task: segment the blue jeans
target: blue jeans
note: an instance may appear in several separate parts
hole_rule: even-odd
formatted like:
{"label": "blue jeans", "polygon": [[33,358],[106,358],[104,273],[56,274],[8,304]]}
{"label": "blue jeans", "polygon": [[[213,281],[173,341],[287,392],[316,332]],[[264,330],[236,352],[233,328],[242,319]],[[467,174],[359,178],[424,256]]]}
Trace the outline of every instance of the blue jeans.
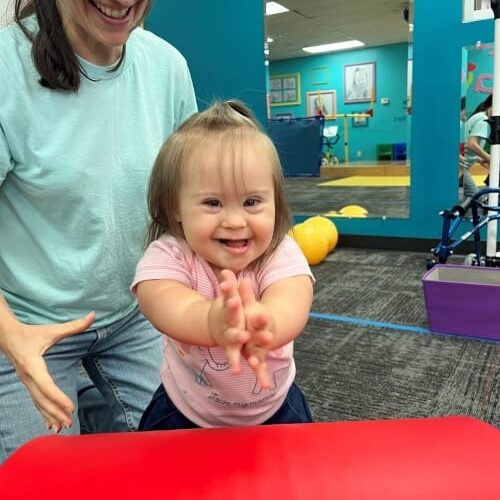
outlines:
{"label": "blue jeans", "polygon": [[[45,356],[49,371],[58,387],[73,401],[79,412],[74,414],[72,427],[61,431],[62,435],[80,434],[80,422],[78,416],[85,416],[87,430],[104,432],[136,430],[142,414],[160,381],[160,370],[162,359],[161,336],[144,318],[137,309],[119,321],[107,327],[82,333],[63,339],[49,350]],[[41,415],[35,407],[29,393],[4,355],[0,352],[0,463],[18,447],[35,437],[48,434]],[[80,393],[87,402],[84,408],[80,408],[77,393],[81,379],[81,362],[85,368],[93,384],[89,384],[91,390]],[[95,395],[99,396],[98,405],[93,409],[88,401],[96,401]]]}
{"label": "blue jeans", "polygon": [[[176,407],[161,384],[154,395],[143,416],[139,425],[139,431],[167,430],[197,428],[199,427],[184,416]],[[312,416],[310,410],[303,394],[299,387],[294,383],[290,388],[284,402],[278,411],[261,425],[277,424],[300,423],[308,423],[313,422]]]}
{"label": "blue jeans", "polygon": [[478,188],[470,172],[469,168],[464,168],[463,175],[463,191],[464,197],[472,197],[478,190]]}

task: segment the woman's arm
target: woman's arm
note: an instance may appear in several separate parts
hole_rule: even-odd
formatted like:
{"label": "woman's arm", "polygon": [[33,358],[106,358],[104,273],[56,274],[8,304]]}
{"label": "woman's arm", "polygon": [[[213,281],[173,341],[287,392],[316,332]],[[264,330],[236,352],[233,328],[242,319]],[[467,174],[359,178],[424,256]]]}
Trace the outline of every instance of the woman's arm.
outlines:
{"label": "woman's arm", "polygon": [[43,355],[52,346],[65,337],[83,332],[89,328],[95,319],[95,313],[90,313],[84,318],[60,324],[46,325],[26,325],[17,320],[0,292],[0,349],[9,360],[15,369],[21,381],[27,388],[35,405],[43,416],[47,428],[58,432],[62,426],[70,427],[72,423],[73,403],[55,384],[48,371]]}
{"label": "woman's arm", "polygon": [[480,157],[483,163],[489,164],[490,160],[490,155],[480,146],[479,141],[479,137],[475,136],[470,136],[467,140],[466,147],[470,150],[475,154]]}

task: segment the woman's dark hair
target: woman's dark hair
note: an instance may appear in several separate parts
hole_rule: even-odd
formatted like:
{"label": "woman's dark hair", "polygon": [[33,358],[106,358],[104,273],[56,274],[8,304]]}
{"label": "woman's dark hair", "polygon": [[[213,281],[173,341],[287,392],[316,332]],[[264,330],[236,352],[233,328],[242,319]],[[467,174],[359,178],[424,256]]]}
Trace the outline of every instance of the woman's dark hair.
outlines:
{"label": "woman's dark hair", "polygon": [[488,108],[492,107],[492,94],[489,94],[487,98],[482,102],[478,105],[472,114],[473,115],[477,113],[486,111]]}
{"label": "woman's dark hair", "polygon": [[[88,78],[81,66],[63,27],[62,20],[56,4],[56,0],[15,0],[15,20],[23,32],[32,41],[32,53],[34,64],[40,76],[40,85],[52,89],[76,92],[80,85],[81,75]],[[31,32],[25,24],[25,19],[34,14],[36,15],[39,29],[36,33]],[[118,69],[124,60],[125,54],[125,45],[121,57],[113,70]],[[143,18],[147,15],[153,0],[149,0]]]}

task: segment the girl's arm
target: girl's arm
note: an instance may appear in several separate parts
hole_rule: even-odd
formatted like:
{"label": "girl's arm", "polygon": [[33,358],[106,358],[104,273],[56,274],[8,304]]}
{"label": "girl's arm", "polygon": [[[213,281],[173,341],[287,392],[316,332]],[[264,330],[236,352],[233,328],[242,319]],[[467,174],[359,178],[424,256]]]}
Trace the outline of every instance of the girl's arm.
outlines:
{"label": "girl's arm", "polygon": [[153,325],[159,331],[185,343],[206,346],[215,346],[216,344],[209,330],[208,320],[213,301],[204,299],[200,294],[178,281],[158,279],[142,281],[137,284],[136,291],[137,298],[140,309],[144,315]]}
{"label": "girl's arm", "polygon": [[146,318],[161,332],[177,340],[188,344],[204,346],[219,346],[224,348],[231,368],[236,374],[239,370],[239,358],[242,345],[248,340],[249,335],[244,329],[244,320],[242,306],[234,274],[223,271],[223,281],[221,285],[222,294],[214,300],[205,299],[198,292],[175,280],[148,280],[139,282],[136,288],[136,293],[140,309]]}
{"label": "girl's arm", "polygon": [[262,295],[260,302],[269,315],[269,324],[273,337],[269,347],[271,351],[282,346],[294,339],[301,333],[307,322],[313,299],[313,285],[310,277],[303,275],[283,279],[274,283],[267,288]]}
{"label": "girl's arm", "polygon": [[251,341],[258,346],[265,346],[267,351],[276,349],[286,344],[298,336],[306,325],[313,298],[313,288],[310,276],[301,275],[282,279],[269,286],[262,295],[260,301],[257,301],[250,284],[247,280],[243,280],[239,288],[244,311],[246,328],[252,334]]}
{"label": "girl's arm", "polygon": [[248,280],[244,280],[240,283],[239,290],[244,311],[246,327],[250,337],[242,352],[249,364],[255,372],[259,381],[263,388],[270,388],[271,385],[267,370],[267,357],[268,353],[288,343],[301,333],[306,324],[311,306],[313,295],[311,277],[303,275],[283,279],[274,283],[267,288],[263,294],[260,301],[257,301]]}

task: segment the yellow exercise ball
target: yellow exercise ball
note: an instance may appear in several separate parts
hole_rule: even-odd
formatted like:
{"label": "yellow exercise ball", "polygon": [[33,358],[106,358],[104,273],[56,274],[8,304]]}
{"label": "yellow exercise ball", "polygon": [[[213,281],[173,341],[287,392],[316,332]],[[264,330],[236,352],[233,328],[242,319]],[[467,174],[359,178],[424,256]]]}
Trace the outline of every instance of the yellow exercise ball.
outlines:
{"label": "yellow exercise ball", "polygon": [[322,232],[311,224],[299,223],[294,226],[291,231],[291,236],[294,238],[310,265],[315,265],[320,263],[325,258],[328,253],[328,239]]}
{"label": "yellow exercise ball", "polygon": [[365,217],[368,215],[368,211],[363,207],[358,205],[347,205],[340,209],[339,213],[345,216],[356,217]]}
{"label": "yellow exercise ball", "polygon": [[326,217],[317,215],[306,219],[304,223],[309,224],[323,232],[323,234],[327,237],[328,243],[328,252],[332,252],[335,248],[338,242],[339,234],[338,236],[338,231],[335,225],[331,220]]}

